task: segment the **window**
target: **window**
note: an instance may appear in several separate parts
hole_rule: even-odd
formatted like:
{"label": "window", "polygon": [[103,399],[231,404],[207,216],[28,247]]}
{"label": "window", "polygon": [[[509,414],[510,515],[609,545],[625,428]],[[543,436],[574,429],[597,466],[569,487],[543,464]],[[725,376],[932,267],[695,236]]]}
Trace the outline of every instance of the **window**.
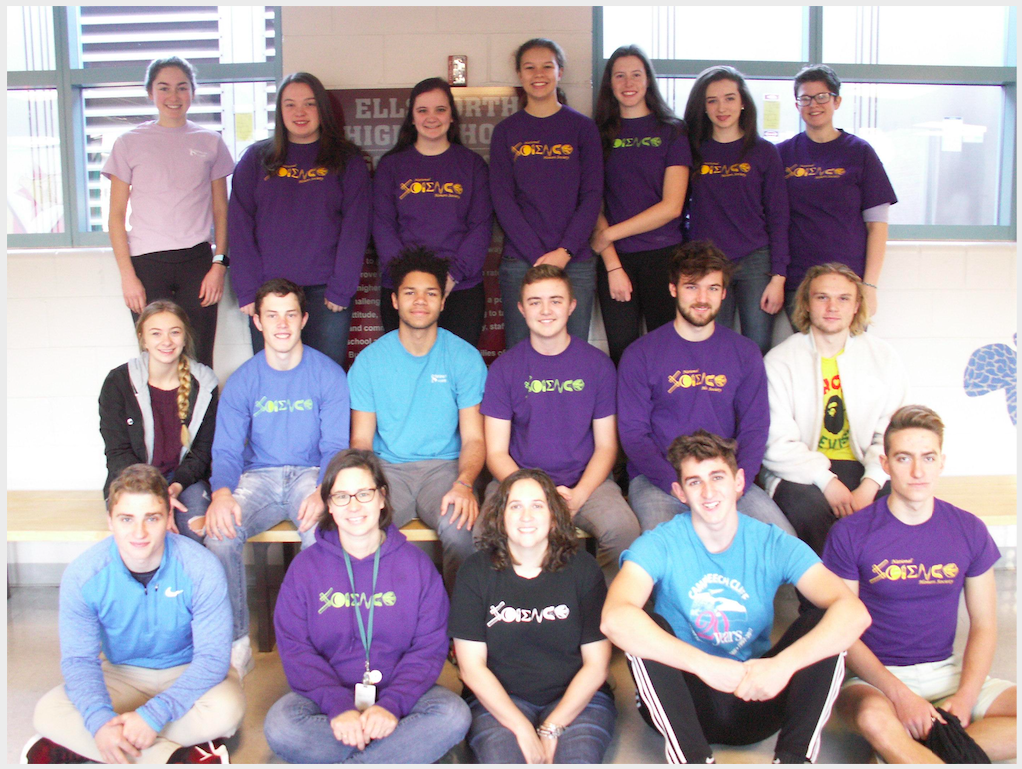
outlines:
{"label": "window", "polygon": [[745,74],[759,110],[761,135],[774,142],[785,140],[803,129],[793,101],[792,78],[799,68],[813,61],[831,64],[842,78],[842,105],[835,124],[870,141],[883,161],[900,200],[891,210],[892,239],[1016,239],[1015,147],[1016,143],[1016,11],[1014,7],[918,7],[813,6],[764,8],[724,7],[594,7],[594,83],[599,83],[607,59],[620,44],[640,44],[653,61],[665,97],[681,115],[696,75],[716,63],[732,64]]}
{"label": "window", "polygon": [[280,77],[279,7],[269,6],[52,6],[7,8],[8,112],[8,246],[107,245],[106,226],[109,184],[100,171],[116,137],[156,115],[143,87],[145,68],[152,59],[178,54],[195,65],[199,81],[188,119],[222,134],[235,159],[252,143],[266,137],[272,127],[276,84]]}

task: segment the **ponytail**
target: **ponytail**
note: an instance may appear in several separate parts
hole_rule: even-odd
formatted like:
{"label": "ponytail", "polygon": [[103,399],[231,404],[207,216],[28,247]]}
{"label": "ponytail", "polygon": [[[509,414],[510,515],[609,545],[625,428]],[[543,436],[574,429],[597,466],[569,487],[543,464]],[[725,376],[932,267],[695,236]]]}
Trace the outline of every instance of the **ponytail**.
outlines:
{"label": "ponytail", "polygon": [[179,383],[177,399],[178,415],[181,422],[181,445],[186,448],[190,445],[191,440],[190,433],[188,429],[189,405],[192,384],[189,364],[187,356],[182,354],[178,362]]}

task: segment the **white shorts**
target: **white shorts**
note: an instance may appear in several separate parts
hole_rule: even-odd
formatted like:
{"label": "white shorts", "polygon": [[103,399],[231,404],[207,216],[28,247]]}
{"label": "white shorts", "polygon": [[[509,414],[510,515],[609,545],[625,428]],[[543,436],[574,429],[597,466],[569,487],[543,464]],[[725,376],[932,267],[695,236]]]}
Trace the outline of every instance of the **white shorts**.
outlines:
{"label": "white shorts", "polygon": [[[958,691],[961,674],[961,663],[955,656],[941,661],[902,666],[885,666],[887,670],[902,682],[913,692],[937,706],[941,706],[945,700]],[[1005,691],[1015,686],[1012,682],[1000,679],[995,679],[988,676],[982,686],[971,715],[973,720],[981,719],[995,700]],[[849,674],[841,689],[856,685],[873,686],[855,675]]]}

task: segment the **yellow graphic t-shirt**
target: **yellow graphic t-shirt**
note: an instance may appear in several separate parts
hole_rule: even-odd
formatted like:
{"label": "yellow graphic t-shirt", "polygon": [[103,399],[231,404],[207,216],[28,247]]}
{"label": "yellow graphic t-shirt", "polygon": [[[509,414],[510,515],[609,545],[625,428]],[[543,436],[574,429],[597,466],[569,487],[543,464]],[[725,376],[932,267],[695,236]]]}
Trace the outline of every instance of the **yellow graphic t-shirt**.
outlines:
{"label": "yellow graphic t-shirt", "polygon": [[821,363],[823,382],[824,407],[823,422],[818,446],[818,450],[831,460],[855,460],[856,458],[850,446],[850,432],[837,363],[837,356],[830,358],[822,358]]}

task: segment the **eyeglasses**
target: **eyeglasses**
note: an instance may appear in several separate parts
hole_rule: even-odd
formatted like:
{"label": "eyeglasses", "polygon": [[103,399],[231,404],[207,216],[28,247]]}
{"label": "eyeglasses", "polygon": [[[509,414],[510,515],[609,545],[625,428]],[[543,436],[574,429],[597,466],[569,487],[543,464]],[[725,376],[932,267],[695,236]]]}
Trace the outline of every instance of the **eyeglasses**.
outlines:
{"label": "eyeglasses", "polygon": [[367,503],[373,500],[377,492],[377,488],[362,489],[352,494],[344,492],[334,492],[329,497],[330,501],[337,506],[343,506],[348,505],[353,496],[359,503]]}
{"label": "eyeglasses", "polygon": [[838,94],[828,92],[824,92],[811,96],[805,95],[796,97],[796,102],[799,107],[807,107],[814,101],[818,104],[826,104],[833,98],[837,98]]}

